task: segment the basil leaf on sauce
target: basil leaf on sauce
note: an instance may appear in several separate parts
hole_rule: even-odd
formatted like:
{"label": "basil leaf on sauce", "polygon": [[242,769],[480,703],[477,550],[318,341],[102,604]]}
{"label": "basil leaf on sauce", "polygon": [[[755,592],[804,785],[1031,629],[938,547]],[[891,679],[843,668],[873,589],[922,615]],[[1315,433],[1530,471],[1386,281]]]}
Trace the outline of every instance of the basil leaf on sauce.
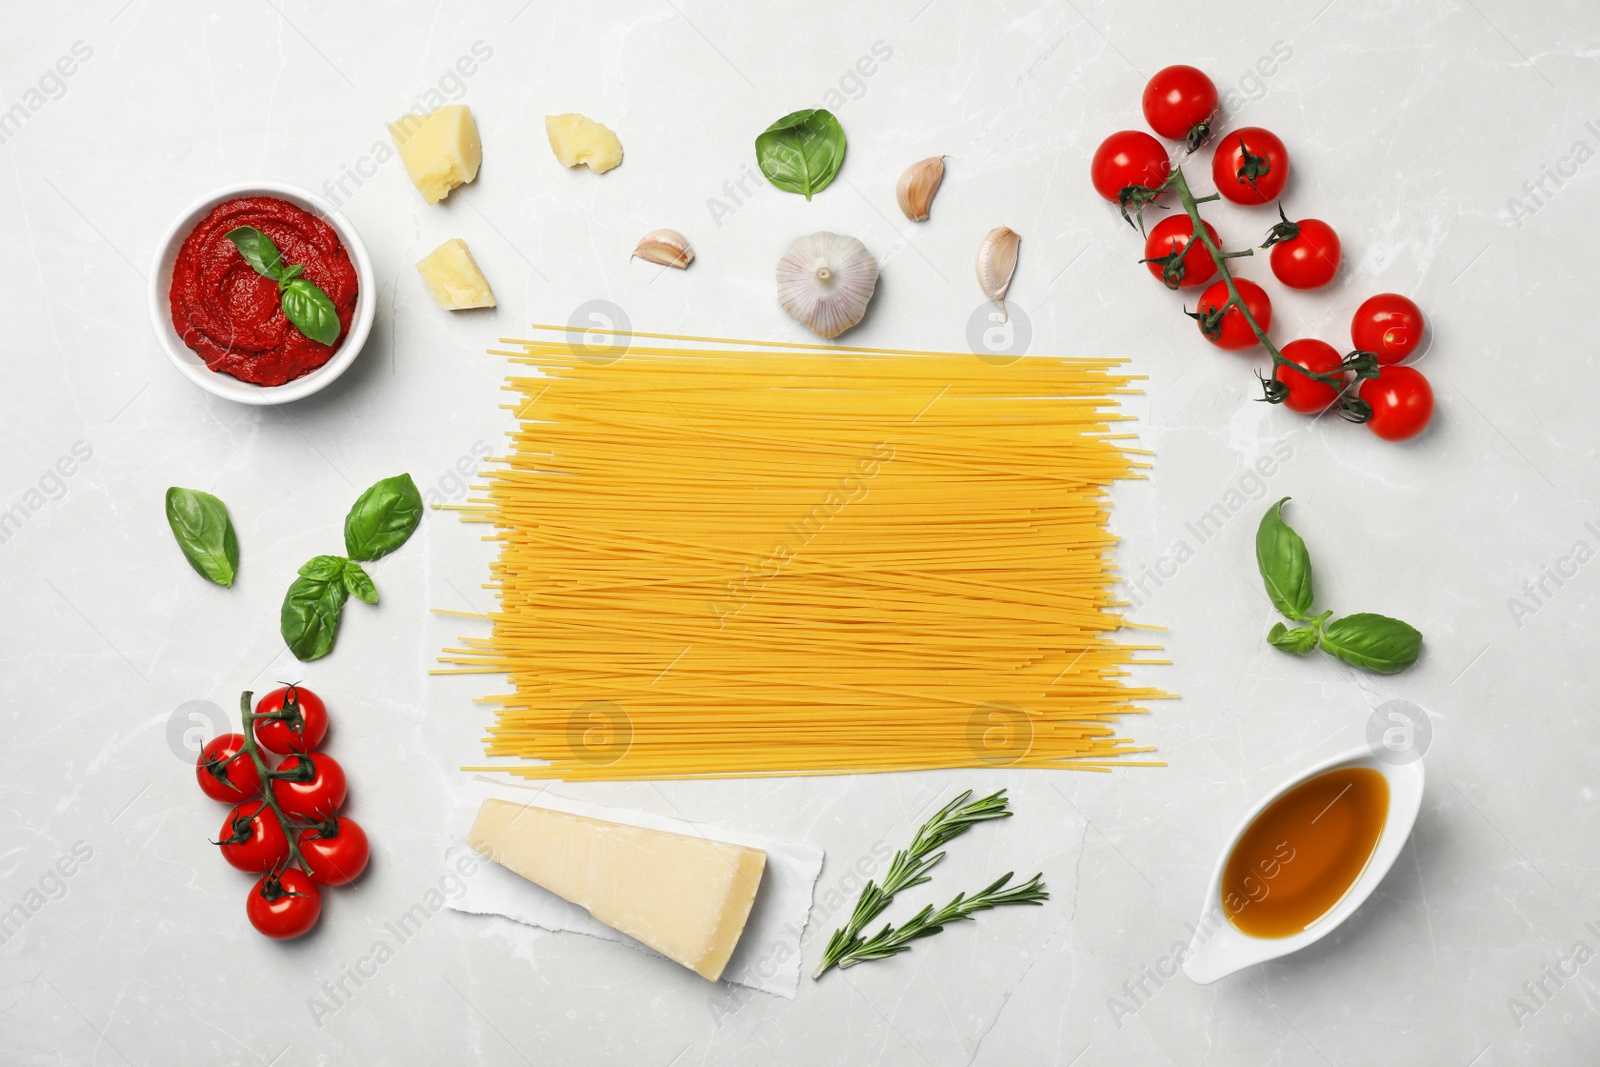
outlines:
{"label": "basil leaf on sauce", "polygon": [[280,631],[291,652],[302,662],[322,658],[331,650],[338,632],[343,605],[348,595],[344,583],[337,579],[329,581],[301,576],[295,579],[285,596],[280,613]]}
{"label": "basil leaf on sauce", "polygon": [[353,560],[344,560],[341,575],[341,580],[350,595],[366,603],[376,605],[378,601],[378,593],[370,577],[360,565]]}
{"label": "basil leaf on sauce", "polygon": [[225,236],[233,243],[247,263],[258,273],[277,282],[282,310],[292,325],[308,338],[326,345],[333,345],[337,340],[341,329],[336,308],[326,292],[303,276],[304,265],[286,265],[271,238],[255,227],[241,226],[229,231]]}
{"label": "basil leaf on sauce", "polygon": [[286,318],[305,336],[324,345],[331,345],[338,340],[341,328],[335,305],[324,291],[306,278],[294,277],[282,286],[281,305]]}
{"label": "basil leaf on sauce", "polygon": [[260,274],[277,281],[283,269],[281,255],[272,240],[263,232],[253,227],[241,226],[229,231],[225,236],[232,241],[248,264]]}
{"label": "basil leaf on sauce", "polygon": [[841,126],[831,112],[823,109],[804,109],[780,118],[758,136],[755,145],[759,165],[763,173],[774,186],[787,191],[803,194],[808,201],[832,182],[840,169],[846,150],[846,139]]}
{"label": "basil leaf on sauce", "polygon": [[1267,510],[1258,528],[1255,545],[1258,567],[1272,602],[1280,613],[1294,620],[1305,620],[1312,605],[1312,570],[1308,552],[1302,538],[1282,519],[1281,508],[1291,498],[1285,497]]}
{"label": "basil leaf on sauce", "polygon": [[1333,621],[1321,634],[1321,647],[1342,661],[1372,673],[1395,674],[1413,665],[1421,653],[1422,634],[1405,622],[1374,613],[1358,613]]}
{"label": "basil leaf on sauce", "polygon": [[185,557],[196,572],[213,583],[231,588],[237,569],[239,554],[237,538],[225,505],[218,497],[202,491],[170,486],[165,497],[165,510],[169,525]]}
{"label": "basil leaf on sauce", "polygon": [[420,492],[408,473],[381,480],[365,491],[353,506],[347,516],[344,529],[347,552],[351,559],[362,561],[376,560],[400,547],[415,530],[423,515],[423,503]]}

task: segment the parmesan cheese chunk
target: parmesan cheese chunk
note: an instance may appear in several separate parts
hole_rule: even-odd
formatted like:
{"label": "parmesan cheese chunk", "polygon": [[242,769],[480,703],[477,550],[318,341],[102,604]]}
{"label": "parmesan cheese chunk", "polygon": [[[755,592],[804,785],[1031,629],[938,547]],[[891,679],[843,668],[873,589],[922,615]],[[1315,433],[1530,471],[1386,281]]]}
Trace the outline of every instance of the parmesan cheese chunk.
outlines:
{"label": "parmesan cheese chunk", "polygon": [[720,977],[746,924],[765,867],[766,853],[757,849],[566,813],[545,808],[492,799],[483,802],[467,840],[474,849],[532,882],[588,910],[593,917],[715,982]]}
{"label": "parmesan cheese chunk", "polygon": [[481,143],[470,109],[464,105],[446,105],[422,117],[410,112],[389,125],[389,130],[412,181],[428,203],[436,203],[444,199],[454,188],[474,180],[481,163]]}
{"label": "parmesan cheese chunk", "polygon": [[610,129],[580,114],[569,113],[546,117],[547,136],[553,151],[563,166],[570,167],[585,164],[595,173],[604,173],[622,163],[623,152],[619,137]]}
{"label": "parmesan cheese chunk", "polygon": [[458,238],[445,242],[417,263],[417,267],[440,307],[449,310],[495,307],[496,301],[488,283],[472,256],[465,242]]}

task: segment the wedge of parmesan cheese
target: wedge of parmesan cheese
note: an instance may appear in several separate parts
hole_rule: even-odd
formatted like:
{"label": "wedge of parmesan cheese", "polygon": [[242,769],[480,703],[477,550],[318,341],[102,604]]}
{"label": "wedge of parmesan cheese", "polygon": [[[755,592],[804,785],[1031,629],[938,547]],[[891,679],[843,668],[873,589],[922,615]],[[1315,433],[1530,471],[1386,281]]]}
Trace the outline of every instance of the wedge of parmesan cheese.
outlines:
{"label": "wedge of parmesan cheese", "polygon": [[445,242],[417,263],[417,268],[440,307],[449,310],[495,307],[496,302],[490,287],[463,240],[456,238]]}
{"label": "wedge of parmesan cheese", "polygon": [[532,882],[588,910],[593,917],[715,982],[720,977],[746,924],[766,865],[766,853],[758,849],[576,815],[545,808],[492,799],[483,802],[467,840],[472,848]]}
{"label": "wedge of parmesan cheese", "polygon": [[444,199],[455,187],[474,181],[481,162],[481,143],[471,111],[466,105],[451,104],[424,115],[409,113],[389,125],[391,135],[413,183],[428,203],[436,203]]}

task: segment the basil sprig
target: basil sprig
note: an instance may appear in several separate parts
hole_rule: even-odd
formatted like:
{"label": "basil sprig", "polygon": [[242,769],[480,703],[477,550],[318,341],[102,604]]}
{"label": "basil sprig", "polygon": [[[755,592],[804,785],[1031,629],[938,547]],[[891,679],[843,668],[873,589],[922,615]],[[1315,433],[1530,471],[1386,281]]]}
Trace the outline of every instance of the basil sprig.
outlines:
{"label": "basil sprig", "polygon": [[326,292],[303,276],[304,265],[285,265],[278,249],[267,235],[254,227],[242,226],[229,231],[226,236],[235,245],[246,262],[258,273],[277,282],[282,310],[292,325],[310,339],[331,346],[337,341],[341,329],[336,308]]}
{"label": "basil sprig", "polygon": [[170,486],[165,497],[166,518],[182,552],[195,571],[213,583],[231,588],[239,562],[239,549],[236,535],[224,503],[213,495],[202,491]]}
{"label": "basil sprig", "polygon": [[1292,628],[1276,622],[1267,635],[1268,643],[1283,651],[1302,656],[1318,646],[1345,663],[1373,673],[1395,674],[1412,666],[1421,653],[1422,634],[1405,622],[1375,613],[1359,613],[1329,622],[1331,610],[1313,616],[1312,568],[1306,544],[1282,517],[1282,507],[1290,498],[1286,497],[1271,506],[1261,520],[1256,537],[1256,560],[1270,600],[1281,614],[1304,625]]}
{"label": "basil sprig", "polygon": [[286,594],[280,613],[280,632],[291,651],[303,662],[326,656],[336,641],[344,605],[350,596],[369,604],[378,604],[378,593],[373,581],[358,561],[376,560],[402,546],[419,525],[423,510],[422,496],[409,473],[381,480],[364,492],[348,513],[344,529],[348,556],[318,555],[302,566]]}
{"label": "basil sprig", "polygon": [[755,144],[758,163],[763,173],[773,185],[786,191],[803,194],[808,201],[832,182],[840,169],[846,151],[846,137],[834,114],[824,109],[806,109],[791,113],[777,120],[757,137]]}

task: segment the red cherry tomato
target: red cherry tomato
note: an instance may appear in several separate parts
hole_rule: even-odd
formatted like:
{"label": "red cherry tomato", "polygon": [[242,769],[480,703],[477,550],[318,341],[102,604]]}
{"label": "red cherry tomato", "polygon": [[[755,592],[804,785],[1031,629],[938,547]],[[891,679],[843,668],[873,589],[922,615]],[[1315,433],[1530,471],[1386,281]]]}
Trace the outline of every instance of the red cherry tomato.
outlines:
{"label": "red cherry tomato", "polygon": [[1227,199],[1239,204],[1256,205],[1269,203],[1281,194],[1289,176],[1290,166],[1288,154],[1281,140],[1269,131],[1256,127],[1246,127],[1227,134],[1217,146],[1213,159],[1213,179],[1218,192]]}
{"label": "red cherry tomato", "polygon": [[[1218,92],[1210,78],[1196,67],[1185,65],[1173,65],[1158,71],[1149,81],[1143,92],[1142,105],[1146,121],[1155,132],[1164,137],[1175,140],[1186,140],[1195,127],[1209,120],[1218,107]],[[1194,146],[1204,139],[1205,130],[1201,132]]]}
{"label": "red cherry tomato", "polygon": [[289,857],[289,843],[279,820],[263,801],[251,801],[237,806],[231,811],[219,834],[218,844],[224,859],[238,869],[254,873],[267,871],[286,863]]}
{"label": "red cherry tomato", "polygon": [[310,690],[295,685],[291,685],[268,692],[256,705],[256,715],[284,713],[285,718],[257,722],[255,728],[256,739],[264,748],[278,755],[286,755],[292,752],[307,752],[316,748],[324,738],[329,724],[324,702]]}
{"label": "red cherry tomato", "polygon": [[[1203,284],[1216,274],[1216,265],[1201,241],[1190,243],[1193,236],[1192,222],[1186,213],[1167,217],[1151,229],[1145,244],[1145,262],[1153,275],[1172,289],[1194,287]],[[1215,229],[1206,221],[1205,231],[1214,244],[1220,245]]]}
{"label": "red cherry tomato", "polygon": [[315,827],[303,830],[297,840],[300,854],[310,868],[311,879],[322,885],[337,886],[348,884],[361,874],[369,862],[370,848],[367,835],[353,819],[333,817]]}
{"label": "red cherry tomato", "polygon": [[[1215,336],[1206,336],[1212,343],[1229,350],[1242,350],[1258,345],[1258,339],[1237,307],[1230,307],[1221,316]],[[1246,279],[1236,278],[1234,282],[1246,306],[1264,333],[1270,328],[1272,313],[1270,299],[1260,286]],[[1206,289],[1200,298],[1196,314],[1204,316],[1225,305],[1229,298],[1226,283],[1219,280]],[[1205,328],[1202,322],[1202,334],[1205,335]]]}
{"label": "red cherry tomato", "polygon": [[1130,187],[1159,188],[1170,175],[1171,168],[1166,149],[1150,134],[1139,131],[1120,131],[1109,136],[1096,150],[1091,165],[1091,179],[1095,189],[1106,200],[1115,203],[1121,202],[1123,190]]}
{"label": "red cherry tomato", "polygon": [[291,775],[296,777],[274,777],[271,784],[274,800],[286,816],[307,821],[320,821],[334,815],[343,804],[347,793],[347,779],[340,765],[331,757],[322,753],[292,754],[278,768],[274,775]]}
{"label": "red cherry tomato", "polygon": [[321,906],[320,890],[306,874],[297,868],[289,868],[281,871],[268,873],[254,885],[247,900],[247,915],[251,923],[259,932],[273,939],[286,940],[300,937],[312,929],[320,916]]}
{"label": "red cherry tomato", "polygon": [[1271,245],[1270,264],[1273,273],[1282,284],[1293,289],[1306,290],[1315,289],[1327,284],[1337,273],[1341,259],[1341,244],[1333,228],[1318,219],[1304,219],[1291,224],[1299,232],[1294,236]]}
{"label": "red cherry tomato", "polygon": [[[1323,411],[1337,398],[1339,390],[1332,384],[1313,378],[1280,365],[1273,374],[1288,389],[1283,405],[1293,411],[1310,414]],[[1332,374],[1339,372],[1342,361],[1340,354],[1328,343],[1315,339],[1299,339],[1283,346],[1280,353],[1292,363],[1317,373]]]}
{"label": "red cherry tomato", "polygon": [[1369,298],[1359,306],[1352,320],[1351,331],[1352,342],[1357,350],[1375,353],[1382,364],[1398,364],[1418,349],[1425,333],[1425,322],[1422,313],[1415,303],[1400,294],[1384,293]]}
{"label": "red cherry tomato", "polygon": [[1381,367],[1378,378],[1363,380],[1358,396],[1372,407],[1372,415],[1365,425],[1381,439],[1392,441],[1406,440],[1419,434],[1430,421],[1434,406],[1433,392],[1426,378],[1412,367],[1390,365]]}
{"label": "red cherry tomato", "polygon": [[215,800],[235,803],[255,797],[261,788],[260,774],[253,760],[243,752],[245,737],[238,733],[227,733],[214,738],[204,746],[197,760],[196,773],[200,787],[207,796]]}

